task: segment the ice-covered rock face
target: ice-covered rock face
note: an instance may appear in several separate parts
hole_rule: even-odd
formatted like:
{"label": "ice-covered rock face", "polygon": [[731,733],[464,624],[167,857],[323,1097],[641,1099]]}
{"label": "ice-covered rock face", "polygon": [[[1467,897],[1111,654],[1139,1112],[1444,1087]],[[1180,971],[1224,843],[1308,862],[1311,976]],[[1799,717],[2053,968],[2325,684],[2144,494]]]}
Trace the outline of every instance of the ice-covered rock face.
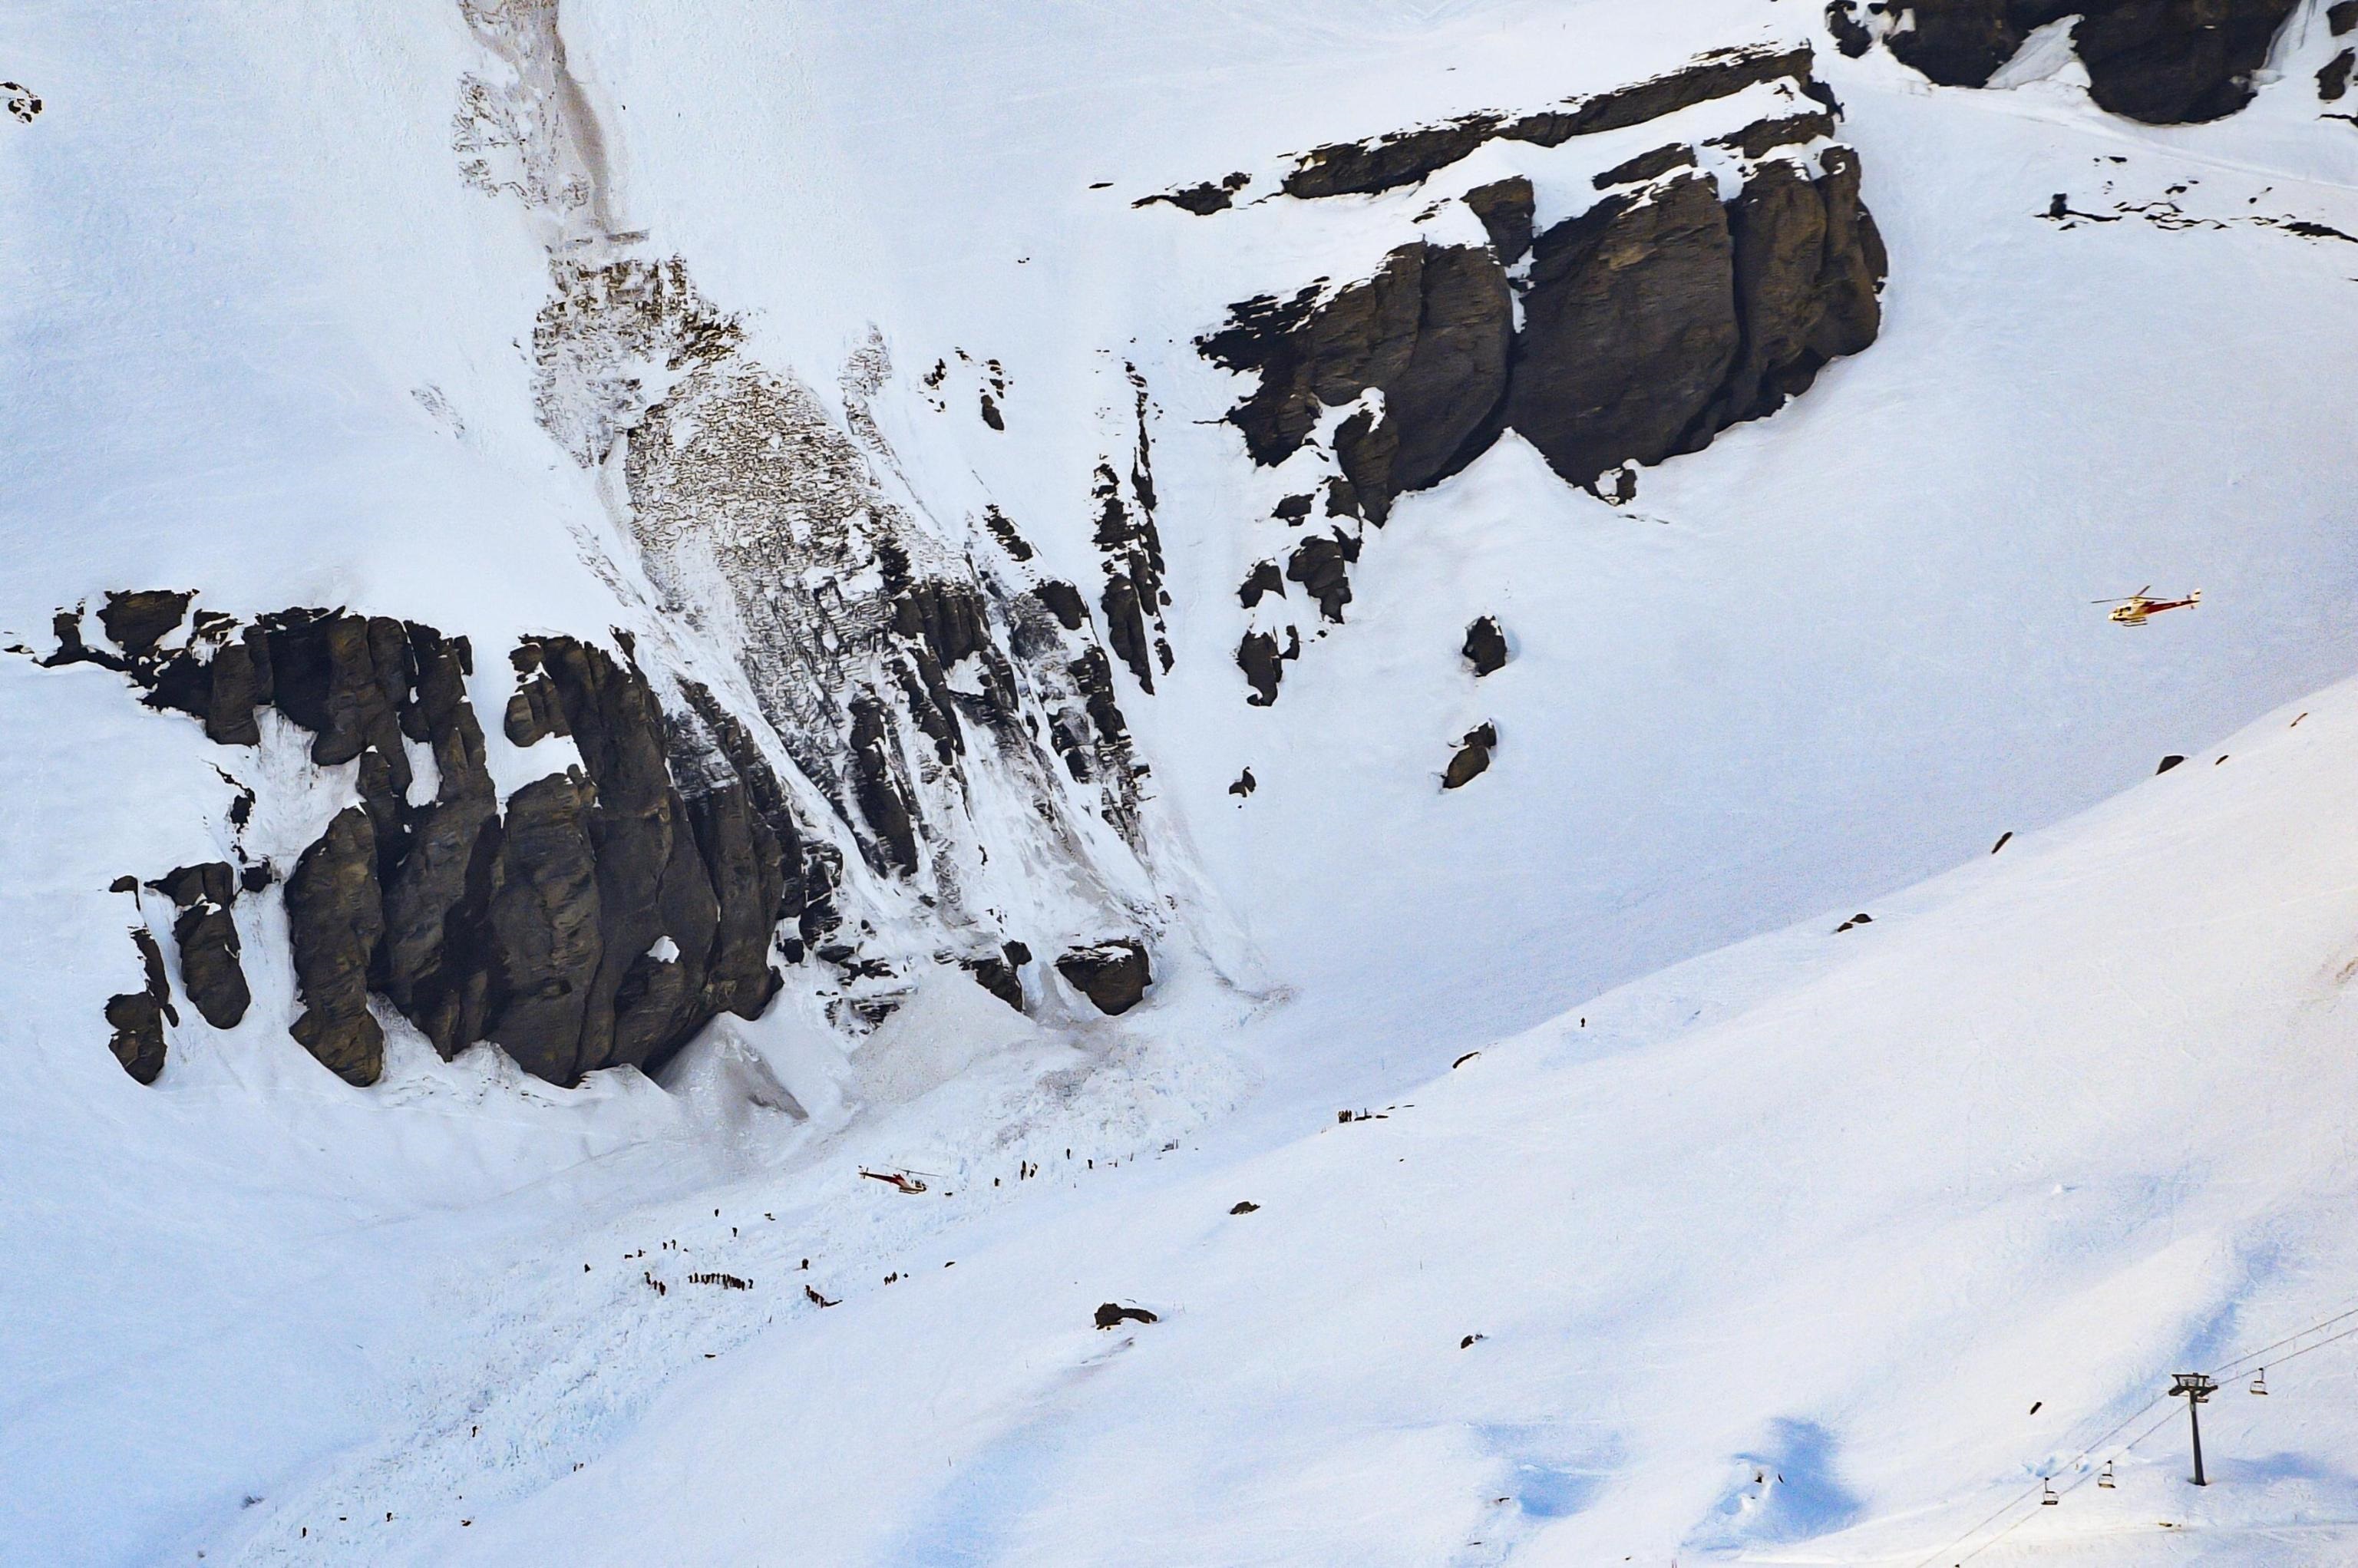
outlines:
{"label": "ice-covered rock face", "polygon": [[2070,18],[2071,44],[2088,73],[2091,95],[2106,110],[2154,124],[2212,121],[2239,112],[2254,95],[2253,77],[2266,60],[2272,43],[2296,8],[2298,0],[1902,0],[1883,6],[1855,0],[1830,0],[1828,23],[1846,53],[1862,54],[1880,36],[1895,56],[1940,84],[1985,86],[2038,28]]}

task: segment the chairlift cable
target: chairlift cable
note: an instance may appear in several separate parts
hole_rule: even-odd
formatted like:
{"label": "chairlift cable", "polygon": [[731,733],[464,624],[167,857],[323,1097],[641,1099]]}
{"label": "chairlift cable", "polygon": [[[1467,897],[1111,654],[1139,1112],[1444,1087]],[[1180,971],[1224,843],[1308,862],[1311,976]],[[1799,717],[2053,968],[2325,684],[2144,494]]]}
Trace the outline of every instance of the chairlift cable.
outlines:
{"label": "chairlift cable", "polygon": [[2358,1325],[2354,1325],[2299,1350],[2289,1352],[2269,1363],[2269,1367],[2277,1367],[2294,1358],[2339,1341],[2358,1335]]}
{"label": "chairlift cable", "polygon": [[[2053,1476],[2043,1475],[1998,1507],[1995,1511],[1918,1563],[1916,1568],[1932,1568],[1943,1555],[2048,1488]],[[2352,1307],[2325,1318],[2269,1345],[2222,1364],[2209,1375],[2223,1380],[2233,1370],[2318,1331],[2357,1315],[2358,1307]],[[2107,1443],[2169,1397],[2164,1393],[2154,1398],[2089,1444],[2058,1469],[2058,1474],[2093,1457]],[[2039,1514],[2036,1508],[1962,1557],[1950,1560],[1958,1565],[1969,1560]],[[2276,1358],[2268,1365],[2277,1365],[2345,1338],[2358,1336],[2357,1325],[2311,1345]],[[2115,1455],[2125,1454],[2175,1418],[2171,1411],[2114,1452]],[[2056,1494],[2059,1498],[2071,1493],[2092,1478],[2093,1471],[2084,1471]]]}
{"label": "chairlift cable", "polygon": [[2256,1361],[2277,1348],[2295,1342],[2320,1329],[2349,1318],[2358,1315],[2358,1306],[2353,1306],[2332,1315],[2263,1347],[2237,1357],[2212,1369],[2211,1376],[2221,1378],[2246,1363]]}

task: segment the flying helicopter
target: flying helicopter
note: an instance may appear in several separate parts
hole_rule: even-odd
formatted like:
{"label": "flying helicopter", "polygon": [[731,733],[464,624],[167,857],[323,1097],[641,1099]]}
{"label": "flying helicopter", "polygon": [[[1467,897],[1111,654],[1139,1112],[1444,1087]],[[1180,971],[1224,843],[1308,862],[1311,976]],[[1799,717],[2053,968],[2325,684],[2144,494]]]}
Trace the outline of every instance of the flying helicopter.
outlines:
{"label": "flying helicopter", "polygon": [[2144,625],[2151,616],[2168,611],[2194,606],[2201,601],[2201,592],[2198,589],[2182,598],[2158,600],[2150,598],[2150,584],[2135,594],[2122,598],[2090,601],[2095,604],[2112,606],[2108,617],[2113,622],[2125,625]]}

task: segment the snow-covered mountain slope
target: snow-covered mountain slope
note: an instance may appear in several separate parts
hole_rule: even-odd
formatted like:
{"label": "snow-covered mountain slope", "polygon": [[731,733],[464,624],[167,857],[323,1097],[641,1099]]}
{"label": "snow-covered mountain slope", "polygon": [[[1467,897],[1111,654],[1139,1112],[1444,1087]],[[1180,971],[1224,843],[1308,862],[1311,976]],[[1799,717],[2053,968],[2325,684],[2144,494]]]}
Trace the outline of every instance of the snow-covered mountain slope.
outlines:
{"label": "snow-covered mountain slope", "polygon": [[[1886,899],[1840,933],[1833,916],[1684,964],[1476,1054],[1419,1053],[1427,1078],[1348,1123],[1301,1106],[1290,1137],[1249,1153],[1212,1141],[1114,1164],[1047,1152],[1036,1196],[971,1225],[877,1256],[778,1228],[808,1185],[763,1176],[571,1238],[536,1285],[515,1280],[484,1314],[502,1358],[594,1339],[601,1378],[668,1357],[687,1368],[626,1439],[600,1453],[566,1379],[521,1378],[438,1406],[400,1447],[255,1508],[208,1555],[275,1562],[325,1549],[379,1562],[1399,1563],[1744,1561],[1943,1563],[2006,1532],[1987,1560],[2121,1563],[2345,1561],[2358,1540],[2358,1478],[2336,1459],[2353,1435],[2353,1277],[2350,979],[2358,949],[2358,687],[2344,684],[2275,714],[2094,811]],[[2208,1421],[2209,1493],[2184,1486],[2184,1416],[2162,1393],[2173,1370],[2227,1368]],[[516,1446],[536,1439],[565,1473],[545,1489],[518,1483]],[[749,1303],[715,1317],[698,1273],[750,1279]],[[701,1362],[741,1318],[793,1324]],[[864,1205],[885,1226],[931,1200],[877,1190]],[[958,1172],[960,1189],[1017,1164],[1012,1154]],[[1155,1314],[1104,1327],[1093,1315],[1108,1301]],[[826,1312],[799,1304],[806,1282],[843,1302]]]}
{"label": "snow-covered mountain slope", "polygon": [[[2245,107],[2214,124],[2151,127],[2090,98],[2102,50],[2030,5],[1989,90],[1933,88],[1903,17],[1857,57],[1821,8],[1775,0],[703,7],[694,22],[614,0],[420,0],[360,10],[206,0],[163,16],[42,0],[0,17],[0,69],[41,111],[0,123],[0,1559],[143,1562],[395,1512],[383,1537],[338,1535],[348,1557],[445,1553],[639,1428],[701,1357],[842,1355],[860,1387],[915,1292],[819,1316],[788,1261],[833,1296],[933,1249],[1015,1279],[1105,1226],[1143,1271],[1178,1269],[1164,1205],[1268,1162],[1336,1105],[1476,1094],[1436,1064],[1694,956],[1978,856],[2349,670],[2354,556],[2344,526],[2358,144],[2323,100],[2344,44],[2321,4],[2294,5]],[[1664,1020],[1801,992],[1797,936],[1590,1004],[1630,1050],[1588,1069],[1639,1098],[1690,1043]],[[1586,1523],[1715,1551],[1696,1511],[1689,1392],[1648,1391]],[[891,1560],[1097,1552],[823,1471],[846,1550]],[[640,1281],[659,1239],[711,1248],[758,1206],[753,1291]],[[1981,1485],[2005,1433],[1965,1424],[1959,1491],[1842,1472],[1864,1521]],[[1661,1280],[1694,1283],[1734,1235],[1698,1195],[1649,1235]],[[1777,1301],[1859,1297],[1878,1229],[1777,1276]],[[1135,1211],[1011,1175],[1066,1151],[1141,1185]],[[2182,1323],[2242,1299],[2233,1269],[2151,1287],[2157,1346]],[[1463,1107],[1552,1147],[1569,1077]],[[1314,1406],[1289,1431],[1341,1475],[1393,1466]],[[2090,600],[2202,588],[2201,607],[2137,630]],[[1065,1464],[1065,1425],[1003,1450],[988,1491]],[[1877,1379],[1929,1333],[1902,1303],[1872,1318]],[[1951,1074],[1857,1078],[1900,1124]],[[1641,1158],[1651,1121],[1630,1108],[1632,1184],[1677,1195],[1691,1166]],[[2077,1128],[1991,1112],[2041,1172]],[[1653,1275],[1606,1248],[1595,1289],[1606,1320]],[[1823,1239],[1815,1208],[1757,1231],[1760,1259]],[[1747,1170],[1816,1150],[1823,1133],[1731,1144]],[[1874,1401],[1794,1420],[1879,1442]],[[2164,1104],[2184,1106],[2216,1065],[2155,1065]],[[1499,1223],[1591,1222],[1536,1188]],[[1720,1122],[1667,1110],[1662,1148],[1721,1141]],[[1971,1260],[1997,1293],[2031,1264],[1999,1248]],[[2133,925],[2088,915],[2089,953],[2136,946]],[[1756,1380],[1744,1420],[1811,1402]],[[858,1166],[932,1173],[919,1204]],[[1477,676],[1469,631],[1487,622],[1504,664]]]}

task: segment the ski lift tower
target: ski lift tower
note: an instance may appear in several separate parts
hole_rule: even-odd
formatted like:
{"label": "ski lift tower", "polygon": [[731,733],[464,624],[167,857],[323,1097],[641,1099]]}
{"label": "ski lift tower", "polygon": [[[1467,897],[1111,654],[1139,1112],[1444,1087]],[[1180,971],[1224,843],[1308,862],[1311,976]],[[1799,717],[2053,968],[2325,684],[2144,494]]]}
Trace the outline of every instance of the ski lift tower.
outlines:
{"label": "ski lift tower", "polygon": [[2171,1396],[2187,1398],[2188,1401],[2192,1442],[2193,1485],[2206,1486],[2200,1436],[2199,1408],[2218,1387],[2210,1376],[2199,1373],[2180,1373],[2175,1375],[2174,1384],[2169,1391]]}

